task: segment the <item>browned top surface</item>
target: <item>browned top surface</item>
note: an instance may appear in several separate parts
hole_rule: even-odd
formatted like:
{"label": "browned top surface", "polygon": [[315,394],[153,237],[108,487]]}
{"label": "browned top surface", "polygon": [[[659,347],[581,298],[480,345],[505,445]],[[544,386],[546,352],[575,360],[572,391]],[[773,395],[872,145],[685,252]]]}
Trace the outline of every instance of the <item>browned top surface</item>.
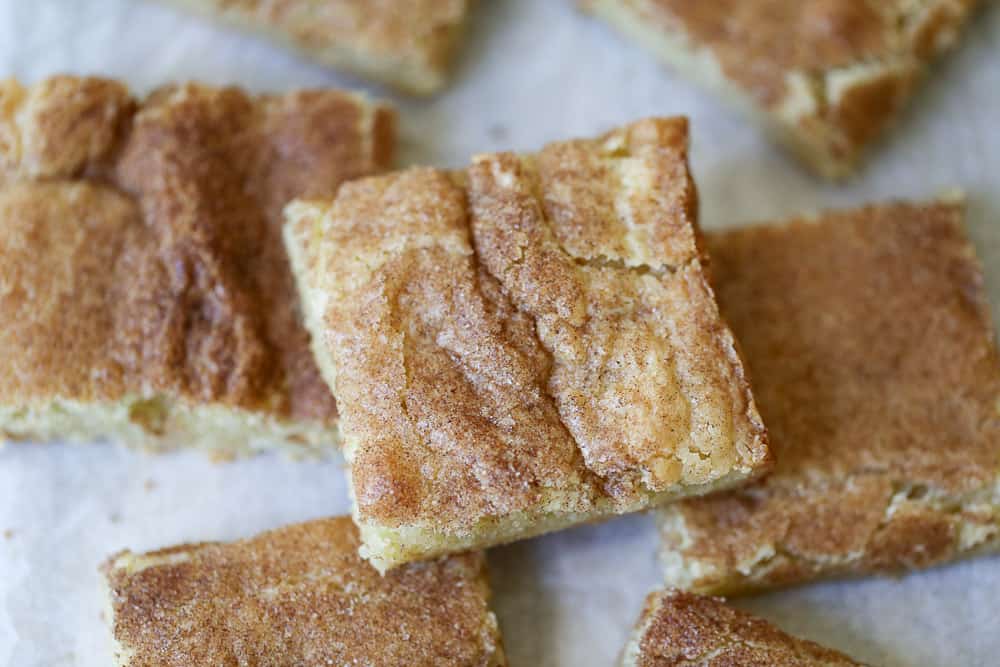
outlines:
{"label": "browned top surface", "polygon": [[0,311],[4,320],[0,332],[0,346],[5,371],[0,386],[0,400],[9,406],[63,394],[86,401],[125,393],[128,374],[116,357],[115,342],[116,311],[107,304],[124,302],[132,276],[126,265],[143,266],[155,256],[155,245],[131,199],[112,189],[85,183],[20,183],[0,189],[0,245],[2,252],[0,271]]}
{"label": "browned top surface", "polygon": [[961,24],[978,0],[682,0],[628,0],[628,4],[645,19],[670,29],[681,29],[697,46],[710,48],[727,75],[744,86],[762,103],[769,105],[779,103],[785,94],[786,74],[795,71],[811,76],[821,76],[833,70],[876,63],[893,66],[929,56],[952,37],[949,33]]}
{"label": "browned top surface", "polygon": [[843,654],[791,636],[764,620],[727,606],[721,599],[676,591],[652,593],[647,599],[638,626],[639,654],[634,663],[626,662],[626,667],[846,667],[860,665]]}
{"label": "browned top surface", "polygon": [[137,104],[120,84],[106,80],[56,77],[26,90],[11,80],[0,87],[0,311],[0,358],[6,371],[0,384],[0,401],[7,404],[43,402],[56,396],[76,400],[112,399],[147,388],[184,398],[273,411],[296,418],[331,419],[337,415],[334,401],[319,376],[308,349],[308,337],[297,316],[297,298],[280,239],[281,207],[295,196],[332,196],[341,181],[377,170],[388,162],[392,139],[388,115],[349,95],[333,91],[300,91],[281,96],[250,97],[236,88],[218,89],[193,84],[164,88]]}
{"label": "browned top surface", "polygon": [[248,664],[302,666],[341,664],[492,666],[500,649],[497,627],[488,607],[489,590],[481,555],[464,555],[400,568],[382,577],[357,555],[358,536],[348,516],[293,526],[235,543],[186,545],[138,556],[126,552],[115,557],[106,565],[113,612],[113,633],[124,652],[122,664],[133,667]]}
{"label": "browned top surface", "polygon": [[[952,522],[978,520],[960,503],[995,484],[1000,456],[1000,367],[980,267],[962,229],[960,204],[909,205],[900,203],[827,214],[818,222],[800,221],[709,235],[720,306],[740,341],[777,460],[772,476],[741,491],[679,504],[670,510],[684,516],[694,542],[680,552],[692,559],[706,559],[735,575],[734,566],[769,545],[792,562],[790,571],[766,576],[793,580],[836,569],[860,555],[856,570],[925,565],[948,556],[958,537]],[[907,497],[890,511],[892,496],[901,492]]]}
{"label": "browned top surface", "polygon": [[676,119],[642,121],[595,140],[553,144],[531,158],[504,154],[479,157],[464,175],[421,168],[346,185],[321,224],[323,275],[317,284],[329,299],[324,326],[337,373],[336,388],[352,463],[352,475],[361,519],[396,526],[414,523],[461,530],[481,520],[522,511],[589,512],[597,503],[638,506],[650,494],[757,472],[768,458],[764,434],[729,333],[721,321],[702,271],[695,231],[695,193],[686,169],[686,123]]}

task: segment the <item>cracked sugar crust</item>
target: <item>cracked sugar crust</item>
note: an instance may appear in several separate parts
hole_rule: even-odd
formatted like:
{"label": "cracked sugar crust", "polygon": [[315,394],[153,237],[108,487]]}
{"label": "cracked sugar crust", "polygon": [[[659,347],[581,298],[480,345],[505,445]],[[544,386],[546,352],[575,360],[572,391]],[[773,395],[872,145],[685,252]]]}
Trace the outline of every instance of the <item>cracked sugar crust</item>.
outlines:
{"label": "cracked sugar crust", "polygon": [[240,542],[182,545],[146,554],[119,553],[103,567],[109,588],[110,623],[117,648],[118,665],[130,667],[211,664],[326,665],[330,664],[439,665],[498,667],[506,664],[496,619],[488,606],[490,595],[483,555],[467,554],[401,568],[383,577],[357,555],[358,533],[349,516],[286,527]]}
{"label": "cracked sugar crust", "polygon": [[719,598],[706,597],[680,591],[663,591],[650,594],[645,601],[643,611],[623,656],[620,667],[722,667],[755,665],[777,667],[848,667],[861,665],[842,653],[789,635],[767,621],[728,606]]}
{"label": "cracked sugar crust", "polygon": [[[466,544],[517,539],[560,517],[571,523],[650,506],[657,494],[678,495],[756,475],[768,464],[766,438],[729,331],[720,319],[702,269],[695,226],[695,193],[686,169],[686,122],[651,118],[591,140],[552,144],[530,158],[504,154],[478,157],[465,173],[418,169],[347,184],[328,209],[298,205],[290,210],[289,230],[302,235],[300,220],[319,220],[310,238],[318,245],[319,275],[305,276],[317,339],[339,402],[358,520],[364,527],[423,528],[466,540]],[[481,536],[500,524],[499,535]]]}
{"label": "cracked sugar crust", "polygon": [[159,0],[164,3],[176,6],[270,38],[294,48],[320,63],[374,79],[414,94],[430,94],[443,87],[473,4],[471,0],[295,0]]}
{"label": "cracked sugar crust", "polygon": [[341,181],[383,168],[390,159],[392,139],[391,114],[356,97],[335,91],[307,91],[252,97],[237,89],[186,84],[163,88],[139,102],[118,82],[93,78],[53,77],[27,89],[10,80],[0,86],[0,296],[0,356],[7,371],[0,385],[0,404],[31,409],[54,399],[74,401],[118,401],[130,395],[165,394],[193,404],[210,403],[269,413],[280,417],[336,423],[336,406],[310,355],[308,335],[299,321],[294,284],[280,240],[281,207],[295,196],[332,196]]}
{"label": "cracked sugar crust", "polygon": [[865,147],[874,141],[896,118],[931,59],[956,43],[961,28],[978,4],[978,0],[807,0],[710,0],[696,3],[683,0],[582,0],[582,5],[645,42],[667,60],[708,85],[733,95],[772,118],[764,120],[780,133],[791,133],[783,138],[824,176],[839,178],[851,172]]}
{"label": "cracked sugar crust", "polygon": [[952,200],[926,204],[888,204],[823,215],[820,219],[713,234],[707,237],[720,306],[740,341],[777,460],[774,472],[766,479],[741,490],[678,504],[662,511],[663,555],[669,584],[701,591],[728,592],[787,585],[824,577],[897,571],[925,567],[997,547],[1000,542],[998,463],[1000,456],[1000,367],[980,266],[962,228],[962,205]]}

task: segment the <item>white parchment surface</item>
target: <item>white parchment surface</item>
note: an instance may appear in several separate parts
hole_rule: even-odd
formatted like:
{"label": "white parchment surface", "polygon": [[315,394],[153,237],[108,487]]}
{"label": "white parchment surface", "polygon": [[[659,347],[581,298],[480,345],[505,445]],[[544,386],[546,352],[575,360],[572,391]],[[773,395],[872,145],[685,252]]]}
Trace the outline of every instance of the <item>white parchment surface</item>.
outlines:
{"label": "white parchment surface", "polygon": [[[550,140],[591,134],[644,115],[684,113],[693,118],[693,166],[703,200],[702,221],[706,227],[749,222],[806,210],[900,196],[925,197],[955,185],[969,192],[971,232],[986,265],[995,312],[1000,312],[1000,7],[982,13],[966,36],[963,47],[937,67],[898,130],[880,148],[861,178],[844,187],[821,184],[767,143],[751,125],[602,26],[574,12],[570,0],[481,0],[455,81],[447,93],[428,101],[396,100],[403,114],[403,162],[461,166],[471,153],[500,149],[533,149]],[[142,551],[179,542],[238,538],[285,524],[349,510],[340,462],[293,462],[269,456],[230,465],[214,465],[191,453],[152,458],[105,444],[85,445],[17,445],[0,449],[0,666],[110,665],[97,566],[108,554],[125,547]],[[267,44],[219,29],[161,7],[128,0],[0,0],[0,76],[14,75],[29,83],[58,72],[103,74],[123,78],[141,92],[171,80],[197,79],[216,84],[237,83],[255,90],[282,90],[306,86],[361,86]],[[646,593],[659,583],[652,518],[634,516],[493,550],[490,557],[498,613],[514,667],[607,666],[613,663]],[[794,632],[841,649],[877,666],[1000,665],[1000,557],[976,560],[894,580],[873,580],[817,585],[738,602]]]}

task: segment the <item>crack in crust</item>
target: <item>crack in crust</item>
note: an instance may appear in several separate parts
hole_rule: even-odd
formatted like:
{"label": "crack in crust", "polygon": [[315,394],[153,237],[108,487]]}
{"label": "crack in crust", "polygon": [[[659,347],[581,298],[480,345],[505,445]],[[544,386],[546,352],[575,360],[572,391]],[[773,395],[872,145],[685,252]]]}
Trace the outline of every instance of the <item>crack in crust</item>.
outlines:
{"label": "crack in crust", "polygon": [[[529,315],[553,366],[547,389],[565,425],[582,452],[588,468],[605,480],[604,492],[621,500],[638,488],[658,492],[681,480],[706,481],[712,468],[739,465],[738,458],[725,459],[713,443],[743,441],[749,434],[730,431],[739,422],[729,411],[731,405],[751,404],[748,390],[740,396],[714,390],[740,371],[738,359],[721,372],[698,358],[684,353],[700,347],[725,356],[726,332],[721,328],[708,286],[703,281],[696,237],[689,211],[694,190],[686,172],[676,173],[685,149],[684,126],[637,126],[632,133],[613,133],[603,145],[579,141],[546,148],[536,161],[507,154],[478,158],[468,173],[473,232],[483,265],[500,280],[520,310]],[[662,173],[669,174],[660,189],[651,182]],[[650,274],[649,265],[665,275]]]}
{"label": "crack in crust", "polygon": [[703,272],[694,217],[696,195],[686,170],[686,124],[681,119],[642,121],[595,140],[552,144],[530,158],[504,154],[478,157],[465,173],[420,169],[346,184],[334,203],[291,206],[285,235],[293,256],[320,258],[297,266],[321,363],[339,401],[359,522],[366,548],[379,567],[459,548],[500,542],[654,504],[760,473],[769,462],[764,433],[729,332],[722,322]]}
{"label": "crack in crust", "polygon": [[1000,547],[1000,366],[979,265],[961,227],[962,204],[943,201],[925,205],[893,204],[825,215],[818,221],[720,233],[709,238],[721,307],[742,342],[759,403],[770,432],[778,463],[772,476],[743,490],[674,505],[660,513],[668,583],[697,591],[730,593],[792,584],[819,578],[917,569]]}
{"label": "crack in crust", "polygon": [[891,125],[904,106],[931,60],[956,43],[963,25],[979,3],[975,0],[899,0],[874,2],[850,0],[711,0],[695,3],[678,0],[581,0],[581,5],[645,43],[667,61],[761,117],[766,126],[824,176],[839,179],[851,174],[866,148]]}
{"label": "crack in crust", "polygon": [[[94,78],[54,77],[27,89],[12,80],[0,85],[0,250],[4,259],[0,275],[0,312],[4,313],[0,352],[10,370],[0,388],[4,432],[17,438],[121,436],[146,447],[172,446],[194,436],[210,410],[231,411],[232,420],[215,435],[237,451],[250,446],[237,440],[274,428],[315,448],[336,439],[336,406],[311,357],[308,335],[299,320],[295,287],[279,237],[283,206],[295,196],[332,196],[341,181],[385,168],[392,144],[391,113],[344,92],[315,90],[252,97],[235,88],[213,88],[192,84],[164,87],[139,102],[118,82]],[[52,425],[85,404],[107,412],[104,424],[95,415]]]}
{"label": "crack in crust", "polygon": [[645,601],[643,611],[624,653],[620,667],[721,667],[731,665],[770,665],[776,667],[848,667],[861,665],[845,655],[812,642],[791,636],[764,620],[727,606],[718,598],[704,597],[679,591],[664,591],[650,594]]}

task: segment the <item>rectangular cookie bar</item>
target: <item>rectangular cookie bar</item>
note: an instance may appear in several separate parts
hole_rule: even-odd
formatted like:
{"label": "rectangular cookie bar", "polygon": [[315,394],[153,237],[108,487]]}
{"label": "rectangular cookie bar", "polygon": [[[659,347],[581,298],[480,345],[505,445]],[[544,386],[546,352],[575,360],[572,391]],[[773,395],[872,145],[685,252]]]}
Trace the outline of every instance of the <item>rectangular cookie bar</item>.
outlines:
{"label": "rectangular cookie bar", "polygon": [[849,667],[861,665],[843,654],[809,641],[790,636],[769,622],[728,606],[721,599],[673,590],[651,593],[647,598],[640,618],[623,654],[619,667],[720,667],[731,665],[756,665],[774,667]]}
{"label": "rectangular cookie bar", "polygon": [[500,667],[506,664],[496,618],[489,608],[490,591],[482,554],[465,554],[402,568],[383,577],[357,555],[358,535],[348,516],[287,527],[239,542],[183,545],[145,554],[119,553],[104,565],[109,592],[107,617],[112,627],[117,665],[123,667],[211,665],[295,665],[301,667],[336,665]]}
{"label": "rectangular cookie bar", "polygon": [[667,585],[703,592],[732,593],[795,584],[822,578],[898,572],[932,565],[1000,547],[1000,488],[997,465],[1000,450],[1000,363],[980,267],[962,226],[963,206],[958,199],[921,204],[891,203],[708,236],[719,306],[741,344],[778,463],[766,480],[742,489],[671,506],[660,513]]}
{"label": "rectangular cookie bar", "polygon": [[506,153],[478,156],[464,173],[420,168],[345,184],[334,203],[297,203],[289,206],[286,239],[320,365],[338,400],[363,553],[380,571],[413,560],[506,542],[728,486],[762,472],[770,461],[765,435],[728,328],[720,318],[702,267],[697,241],[695,188],[687,170],[687,125],[684,119],[649,119],[621,128],[598,138],[552,144],[530,157]]}
{"label": "rectangular cookie bar", "polygon": [[118,82],[93,78],[54,77],[26,89],[13,80],[0,84],[0,368],[0,439],[25,440],[114,438],[152,451],[191,445],[224,457],[272,447],[295,453],[327,451],[339,442],[335,401],[316,368],[298,310],[297,292],[280,236],[283,206],[295,196],[333,196],[340,181],[376,172],[390,164],[394,139],[392,112],[356,96],[328,89],[253,97],[237,89],[186,84],[162,88],[139,102]]}
{"label": "rectangular cookie bar", "polygon": [[158,0],[163,3],[172,5],[270,39],[293,48],[319,63],[382,82],[409,93],[426,95],[440,90],[446,82],[450,65],[465,27],[473,0],[396,0],[387,3],[383,0],[240,0]]}
{"label": "rectangular cookie bar", "polygon": [[759,120],[772,135],[795,152],[820,175],[837,180],[853,172],[867,147],[890,127],[933,58],[956,43],[962,27],[979,0],[888,0],[876,3],[847,0],[578,0],[585,10],[599,16],[646,46],[666,63],[721,94]]}

